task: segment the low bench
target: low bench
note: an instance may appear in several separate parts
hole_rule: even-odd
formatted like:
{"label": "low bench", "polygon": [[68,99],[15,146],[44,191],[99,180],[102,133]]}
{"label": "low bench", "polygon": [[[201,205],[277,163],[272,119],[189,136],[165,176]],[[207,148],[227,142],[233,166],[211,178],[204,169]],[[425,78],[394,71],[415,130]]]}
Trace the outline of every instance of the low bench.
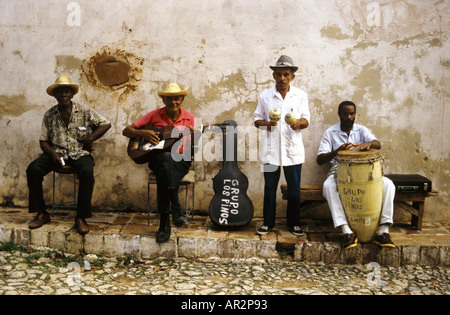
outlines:
{"label": "low bench", "polygon": [[[421,230],[422,228],[425,199],[429,197],[436,196],[439,194],[435,189],[430,192],[407,192],[409,193],[401,192],[396,192],[394,200],[396,206],[412,214],[411,223],[414,229]],[[326,202],[326,200],[323,195],[323,185],[302,185],[300,187],[301,205],[304,206],[308,204],[319,202],[321,203]],[[283,200],[287,200],[287,185],[281,185],[282,196]]]}

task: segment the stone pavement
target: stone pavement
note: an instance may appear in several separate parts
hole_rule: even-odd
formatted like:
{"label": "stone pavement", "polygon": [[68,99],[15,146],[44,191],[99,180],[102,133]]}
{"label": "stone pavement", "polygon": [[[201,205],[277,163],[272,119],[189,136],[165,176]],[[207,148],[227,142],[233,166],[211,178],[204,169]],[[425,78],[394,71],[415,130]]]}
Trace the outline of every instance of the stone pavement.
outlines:
{"label": "stone pavement", "polygon": [[264,236],[257,235],[255,231],[262,223],[261,219],[256,218],[247,226],[233,231],[221,230],[212,225],[208,217],[196,215],[189,217],[189,225],[184,228],[172,228],[172,235],[170,241],[160,245],[155,242],[154,235],[158,226],[158,216],[152,213],[149,226],[147,226],[147,215],[143,213],[103,212],[94,212],[94,217],[87,219],[92,231],[83,237],[77,234],[73,227],[74,219],[74,212],[69,210],[56,210],[51,222],[39,229],[30,231],[27,224],[34,216],[22,208],[0,208],[0,243],[11,242],[32,247],[45,247],[72,254],[94,254],[109,257],[128,256],[139,260],[156,259],[160,257],[171,259],[185,258],[190,259],[259,259],[266,260],[287,258],[299,262],[352,265],[365,265],[371,263],[377,263],[382,266],[398,267],[403,266],[437,266],[446,267],[450,266],[450,224],[424,223],[424,228],[420,231],[414,230],[404,224],[396,224],[390,230],[391,237],[396,245],[396,249],[382,249],[373,243],[363,244],[346,251],[342,250],[340,242],[341,234],[329,222],[305,221],[303,228],[306,233],[305,237],[296,237],[289,232],[283,220],[277,223],[274,231]]}
{"label": "stone pavement", "polygon": [[[204,259],[172,258],[135,261],[129,257],[107,258],[94,255],[76,255],[66,254],[47,249],[30,250],[25,246],[18,246],[11,243],[4,243],[0,248],[0,295],[157,295],[157,303],[164,304],[164,311],[179,311],[188,308],[192,310],[202,302],[216,303],[214,310],[231,310],[235,307],[248,307],[252,300],[252,310],[290,311],[293,306],[298,306],[299,300],[295,295],[450,295],[450,268],[410,266],[402,267],[383,267],[372,263],[366,266],[325,265],[324,263],[309,263],[293,261],[292,257],[280,260],[242,259]],[[116,308],[116,304],[94,304],[104,312],[107,305]],[[161,299],[160,295],[171,295],[168,304]],[[22,310],[29,305],[30,309],[36,305],[26,304],[19,306]]]}

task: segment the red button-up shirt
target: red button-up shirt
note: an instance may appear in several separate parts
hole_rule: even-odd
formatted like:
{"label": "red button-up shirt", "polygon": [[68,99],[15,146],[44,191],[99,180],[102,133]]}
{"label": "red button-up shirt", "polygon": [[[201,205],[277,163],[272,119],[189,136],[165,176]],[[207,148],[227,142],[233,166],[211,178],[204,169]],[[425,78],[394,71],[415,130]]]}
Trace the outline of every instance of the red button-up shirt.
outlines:
{"label": "red button-up shirt", "polygon": [[[180,115],[175,123],[169,118],[166,112],[166,108],[164,107],[159,109],[154,110],[148,113],[134,123],[137,128],[142,128],[142,127],[150,125],[158,129],[170,125],[176,126],[178,130],[182,132],[185,128],[189,128],[191,126],[195,127],[195,116],[182,108],[180,108]],[[183,153],[183,148],[187,143],[188,140],[190,140],[190,136],[184,136],[182,144],[178,152]]]}

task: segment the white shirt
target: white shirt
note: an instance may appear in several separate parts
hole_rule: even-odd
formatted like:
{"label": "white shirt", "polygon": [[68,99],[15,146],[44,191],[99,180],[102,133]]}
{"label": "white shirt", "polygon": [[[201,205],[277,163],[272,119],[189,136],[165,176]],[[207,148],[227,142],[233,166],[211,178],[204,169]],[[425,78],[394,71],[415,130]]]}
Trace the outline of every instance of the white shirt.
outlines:
{"label": "white shirt", "polygon": [[275,87],[262,92],[259,97],[257,107],[254,116],[254,121],[261,120],[270,121],[269,114],[272,109],[278,109],[281,113],[281,118],[278,122],[277,126],[270,132],[266,132],[261,159],[262,163],[280,166],[289,166],[304,163],[305,159],[305,152],[302,138],[302,134],[300,130],[294,130],[283,120],[286,114],[293,112],[297,119],[304,118],[310,121],[310,115],[307,94],[302,90],[298,88],[290,86],[291,87],[284,100]]}
{"label": "white shirt", "polygon": [[[377,139],[376,138],[369,129],[362,125],[354,124],[352,129],[349,135],[344,131],[341,130],[340,122],[328,128],[323,135],[318,151],[318,155],[330,152],[337,149],[341,145],[346,143],[361,144],[366,142],[370,142]],[[337,166],[335,159],[331,160],[332,167],[328,175],[334,174],[336,172]]]}

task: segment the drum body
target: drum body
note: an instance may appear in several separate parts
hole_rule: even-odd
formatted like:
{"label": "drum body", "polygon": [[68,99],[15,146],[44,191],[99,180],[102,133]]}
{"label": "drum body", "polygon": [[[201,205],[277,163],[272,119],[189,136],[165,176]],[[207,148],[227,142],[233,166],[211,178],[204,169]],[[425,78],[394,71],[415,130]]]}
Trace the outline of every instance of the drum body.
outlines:
{"label": "drum body", "polygon": [[382,205],[382,178],[383,174],[381,162],[382,157],[377,150],[372,149],[368,151],[352,150],[339,151],[336,158],[337,164],[337,170],[336,177],[339,194],[350,228],[355,232],[360,242],[364,243],[372,241],[376,234],[379,224]]}

